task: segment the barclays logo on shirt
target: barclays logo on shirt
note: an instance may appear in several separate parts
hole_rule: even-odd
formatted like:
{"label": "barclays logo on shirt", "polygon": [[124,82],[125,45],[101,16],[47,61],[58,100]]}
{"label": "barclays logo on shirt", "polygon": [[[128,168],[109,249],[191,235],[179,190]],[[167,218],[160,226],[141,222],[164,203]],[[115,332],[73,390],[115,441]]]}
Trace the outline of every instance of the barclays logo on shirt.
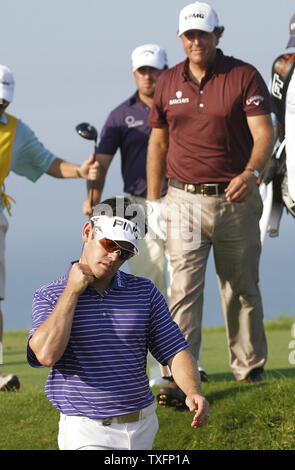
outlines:
{"label": "barclays logo on shirt", "polygon": [[144,125],[144,121],[142,120],[136,120],[134,116],[129,115],[129,116],[126,117],[125,120],[126,125],[130,128],[134,127],[138,127]]}
{"label": "barclays logo on shirt", "polygon": [[189,103],[190,99],[188,98],[182,98],[182,90],[181,92],[180,90],[176,92],[176,99],[170,99],[169,102],[170,105],[179,104]]}

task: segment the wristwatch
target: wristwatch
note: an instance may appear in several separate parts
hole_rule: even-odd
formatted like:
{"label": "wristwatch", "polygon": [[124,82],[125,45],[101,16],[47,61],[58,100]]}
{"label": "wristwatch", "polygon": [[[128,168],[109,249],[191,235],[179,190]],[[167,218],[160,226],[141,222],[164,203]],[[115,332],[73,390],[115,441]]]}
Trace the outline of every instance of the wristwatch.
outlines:
{"label": "wristwatch", "polygon": [[250,167],[248,167],[244,169],[246,170],[244,171],[251,171],[252,173],[256,178],[257,179],[258,179],[260,175],[259,171]]}

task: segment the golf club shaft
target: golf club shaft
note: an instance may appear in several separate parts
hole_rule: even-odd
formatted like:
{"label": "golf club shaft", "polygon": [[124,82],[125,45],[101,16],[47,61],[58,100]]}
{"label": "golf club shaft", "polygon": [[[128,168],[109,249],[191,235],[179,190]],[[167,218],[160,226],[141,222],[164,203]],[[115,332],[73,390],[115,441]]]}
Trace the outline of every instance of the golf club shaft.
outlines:
{"label": "golf club shaft", "polygon": [[[91,210],[92,212],[93,206],[93,199],[94,185],[94,181],[90,181],[90,192],[89,197]],[[96,154],[96,142],[95,140],[94,147],[94,158]]]}

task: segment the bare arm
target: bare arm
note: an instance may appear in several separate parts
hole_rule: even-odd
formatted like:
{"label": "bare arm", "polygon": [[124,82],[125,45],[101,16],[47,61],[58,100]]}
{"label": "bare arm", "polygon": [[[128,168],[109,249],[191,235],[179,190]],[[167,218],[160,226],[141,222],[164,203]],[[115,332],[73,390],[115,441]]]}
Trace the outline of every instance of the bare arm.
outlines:
{"label": "bare arm", "polygon": [[51,165],[46,173],[51,176],[57,178],[76,178],[81,177],[88,180],[95,180],[97,177],[97,172],[98,164],[95,160],[94,155],[91,155],[89,159],[84,161],[81,165],[74,164],[66,161],[59,158],[55,158]]}
{"label": "bare arm", "polygon": [[147,156],[147,200],[155,200],[160,198],[162,188],[165,176],[166,170],[166,157],[168,149],[169,141],[169,134],[168,127],[161,128],[153,128],[151,134],[149,141]]}
{"label": "bare arm", "polygon": [[262,115],[260,116],[256,116],[248,117],[247,120],[250,131],[253,138],[253,146],[250,158],[244,171],[236,177],[232,179],[225,191],[228,200],[234,202],[244,202],[249,198],[257,181],[251,170],[255,169],[262,173],[272,153],[274,142],[274,136],[272,123],[270,115]]}
{"label": "bare arm", "polygon": [[79,296],[86,288],[89,283],[93,282],[94,278],[87,265],[79,263],[75,263],[70,272],[67,284],[54,309],[50,315],[35,332],[29,342],[31,348],[40,363],[46,367],[50,367],[61,358],[67,346],[70,337],[73,319],[77,302]]}
{"label": "bare arm", "polygon": [[209,415],[209,404],[206,399],[202,394],[200,376],[194,361],[191,355],[186,349],[177,354],[168,362],[173,378],[176,383],[186,395],[186,403],[191,412],[196,411],[191,426],[197,428],[202,426],[207,423]]}
{"label": "bare arm", "polygon": [[106,175],[114,155],[102,154],[96,154],[96,160],[98,163],[98,175],[95,181],[91,182],[87,181],[88,200],[83,203],[83,213],[90,218],[93,208],[90,203],[91,198],[90,196],[90,192],[92,189],[93,207],[100,202],[105,182]]}

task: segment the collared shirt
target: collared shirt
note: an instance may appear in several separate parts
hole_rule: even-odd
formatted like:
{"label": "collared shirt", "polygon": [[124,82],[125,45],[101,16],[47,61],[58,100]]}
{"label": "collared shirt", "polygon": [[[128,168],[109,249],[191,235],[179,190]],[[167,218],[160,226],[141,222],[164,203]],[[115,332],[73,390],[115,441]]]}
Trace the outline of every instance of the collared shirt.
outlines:
{"label": "collared shirt", "polygon": [[[97,153],[113,155],[120,149],[121,157],[121,170],[124,183],[124,191],[133,195],[138,196],[146,197],[147,182],[146,181],[146,164],[147,148],[151,129],[147,124],[150,111],[150,108],[141,101],[138,97],[137,92],[121,104],[111,112],[101,132],[100,139],[97,149]],[[166,183],[162,194],[166,193],[167,186]]]}
{"label": "collared shirt", "polygon": [[[60,360],[51,368],[46,384],[45,391],[52,404],[64,414],[100,418],[120,415],[144,408],[152,403],[154,398],[150,389],[146,370],[148,349],[160,364],[166,364],[169,359],[188,346],[177,325],[173,321],[163,297],[150,280],[118,271],[110,287],[100,295],[91,285],[79,296],[73,320],[70,338],[66,349]],[[33,324],[28,339],[51,313],[65,287],[68,274],[54,282],[39,289],[35,294],[33,304]],[[41,367],[28,343],[28,362],[34,367]]]}
{"label": "collared shirt", "polygon": [[249,159],[253,144],[252,136],[247,124],[247,117],[268,114],[272,112],[270,96],[262,77],[254,67],[235,58],[223,55],[222,51],[218,49],[214,63],[200,83],[198,84],[191,80],[188,73],[188,60],[187,60],[164,72],[158,81],[148,124],[152,127],[158,127],[169,126],[169,147],[167,157],[167,166],[168,178],[175,178],[185,183],[219,182],[227,182],[243,171]]}
{"label": "collared shirt", "polygon": [[[47,171],[52,163],[57,157],[44,147],[44,146],[37,138],[32,130],[24,123],[19,118],[17,126],[12,150],[10,166],[10,170],[19,175],[24,176],[33,182],[35,182],[41,175]],[[4,113],[0,118],[0,122],[7,125],[7,118]],[[2,205],[0,205],[0,210],[4,209]]]}

